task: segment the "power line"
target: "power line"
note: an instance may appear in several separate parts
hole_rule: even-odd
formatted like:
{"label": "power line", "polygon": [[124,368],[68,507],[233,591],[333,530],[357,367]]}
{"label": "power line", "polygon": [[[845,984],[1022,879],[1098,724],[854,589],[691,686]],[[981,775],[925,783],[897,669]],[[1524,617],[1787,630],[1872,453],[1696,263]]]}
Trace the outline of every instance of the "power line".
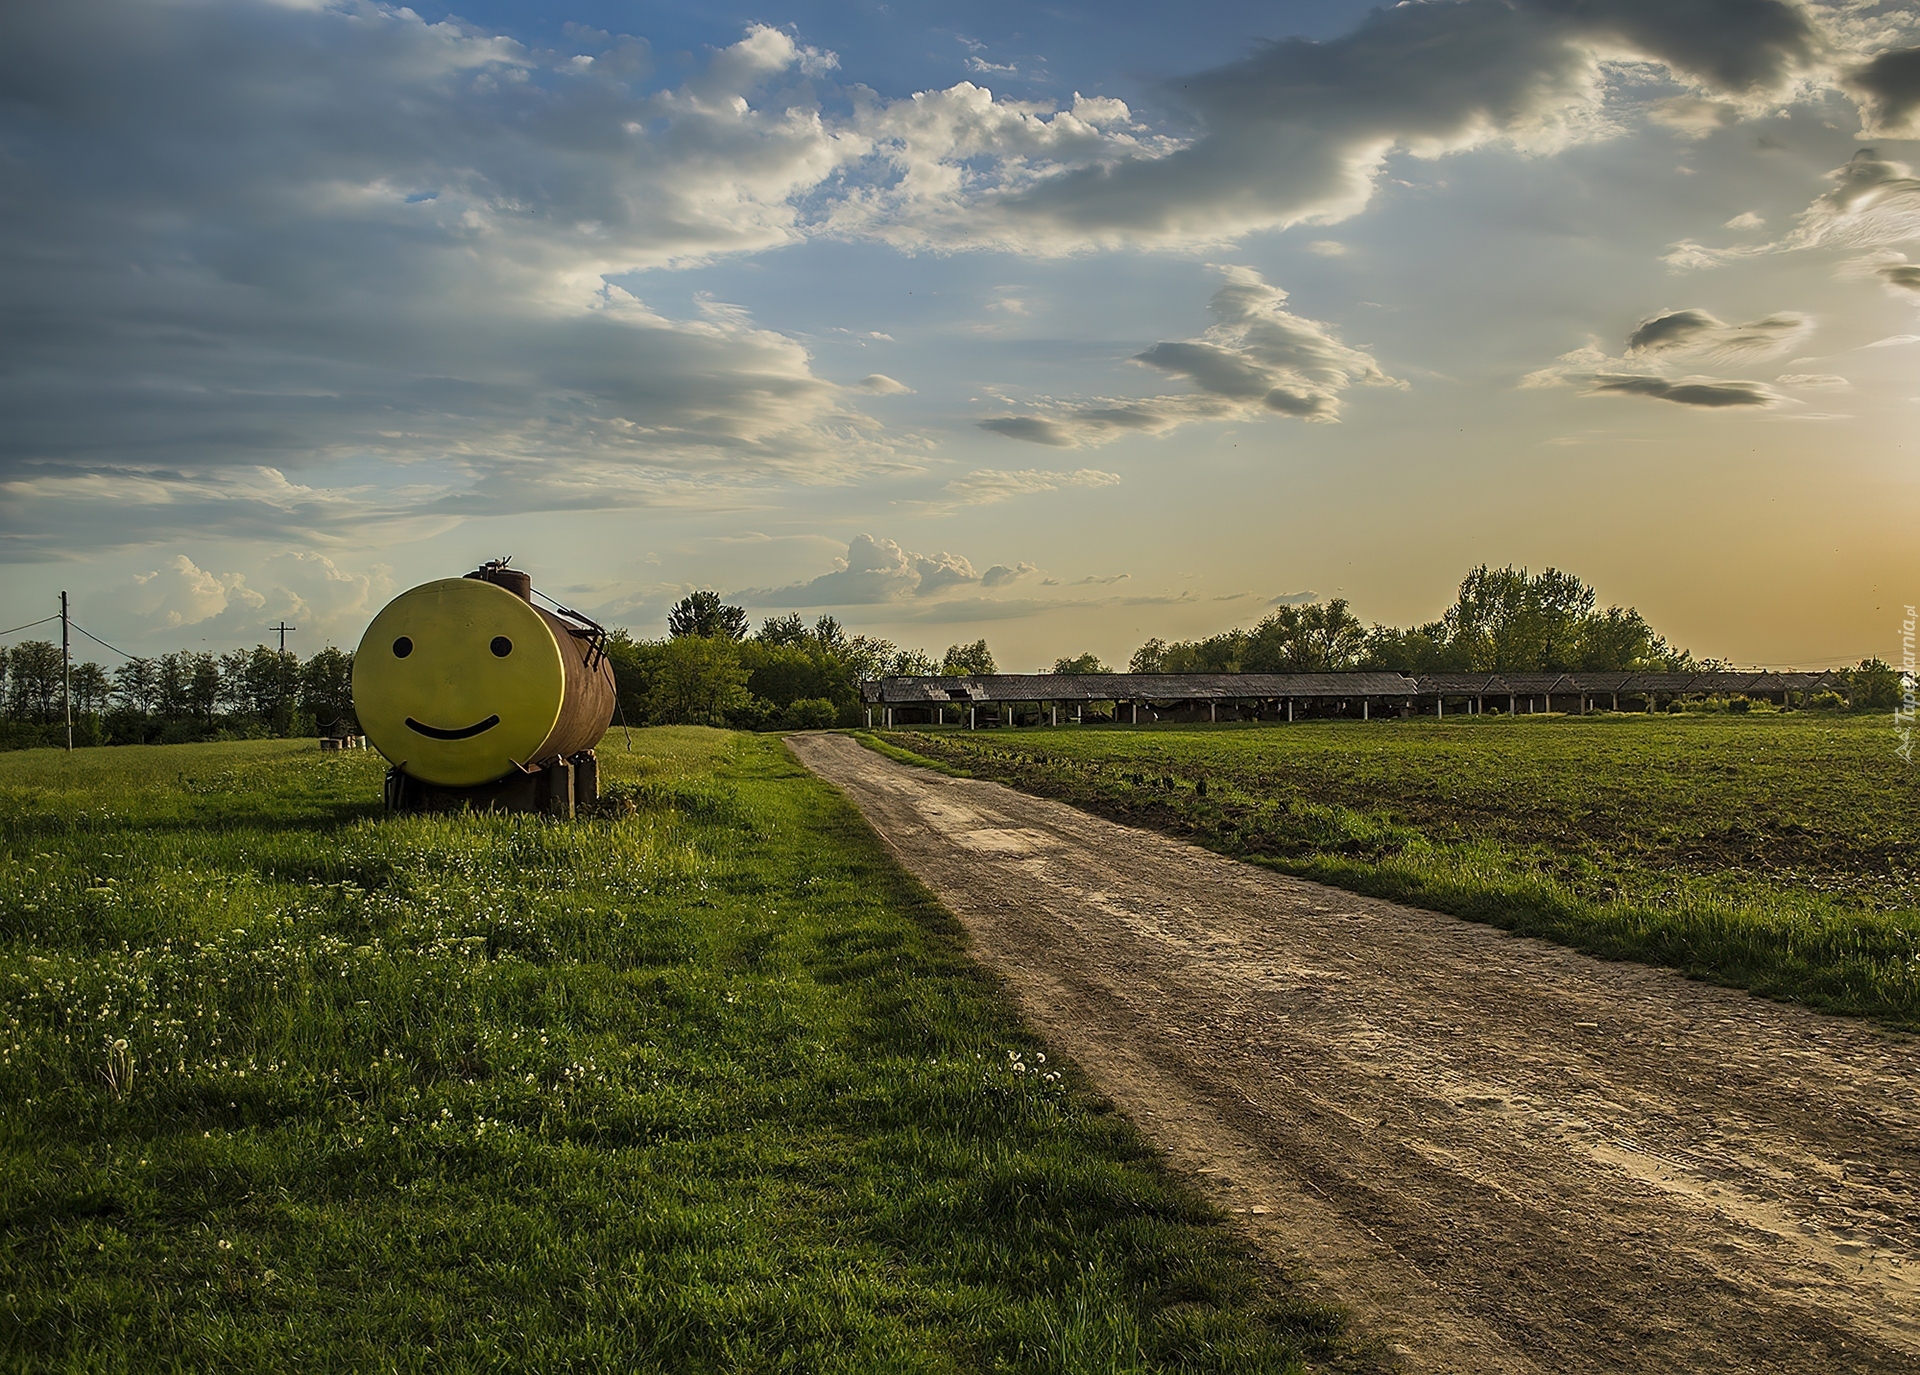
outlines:
{"label": "power line", "polygon": [[59,612],[36,621],[4,631],[0,631],[0,636],[10,635],[19,631],[36,627],[61,618]]}
{"label": "power line", "polygon": [[73,622],[71,627],[103,647],[130,660],[138,657],[117,648],[101,639],[77,624],[77,622]]}

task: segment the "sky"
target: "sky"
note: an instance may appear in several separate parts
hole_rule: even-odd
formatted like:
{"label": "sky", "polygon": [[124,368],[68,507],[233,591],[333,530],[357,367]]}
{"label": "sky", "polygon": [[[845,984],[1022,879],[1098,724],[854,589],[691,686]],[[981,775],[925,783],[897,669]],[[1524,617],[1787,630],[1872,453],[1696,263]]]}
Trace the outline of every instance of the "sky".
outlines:
{"label": "sky", "polygon": [[1342,596],[1368,622],[1435,619],[1474,564],[1568,569],[1696,655],[1782,669],[1896,657],[1904,607],[1920,598],[1920,5],[1776,0],[1437,0],[1431,3],[674,3],[598,0],[399,6],[330,0],[70,0],[0,9],[0,618],[37,619],[67,590],[86,629],[130,653],[252,645],[289,621],[291,649],[352,644],[392,594],[508,555],[554,597],[648,637],[687,591],[711,587],[760,618],[795,610],[931,651],[985,637],[1007,671],[1253,624],[1276,604]]}

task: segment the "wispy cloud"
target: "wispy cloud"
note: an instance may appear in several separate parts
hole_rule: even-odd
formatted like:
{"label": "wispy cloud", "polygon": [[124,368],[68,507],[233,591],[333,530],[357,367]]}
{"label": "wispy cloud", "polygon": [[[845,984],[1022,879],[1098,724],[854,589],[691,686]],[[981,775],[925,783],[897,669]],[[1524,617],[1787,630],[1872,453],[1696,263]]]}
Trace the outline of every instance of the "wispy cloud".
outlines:
{"label": "wispy cloud", "polygon": [[993,504],[1028,495],[1071,488],[1099,488],[1121,483],[1120,475],[1096,469],[1084,468],[1070,471],[1032,469],[1010,470],[980,469],[945,484],[943,490],[953,505],[982,505]]}

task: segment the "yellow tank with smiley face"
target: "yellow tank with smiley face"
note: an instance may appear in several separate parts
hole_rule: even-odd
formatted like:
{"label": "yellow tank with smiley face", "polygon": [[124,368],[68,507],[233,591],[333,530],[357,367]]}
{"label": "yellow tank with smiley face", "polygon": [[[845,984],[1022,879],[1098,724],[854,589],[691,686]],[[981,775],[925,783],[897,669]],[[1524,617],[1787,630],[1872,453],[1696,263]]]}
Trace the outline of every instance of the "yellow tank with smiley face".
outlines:
{"label": "yellow tank with smiley face", "polygon": [[542,762],[568,697],[568,657],[547,616],[524,598],[492,582],[466,576],[429,582],[401,594],[374,617],[353,660],[353,696],[360,724],[370,743],[405,773],[428,784],[457,788],[489,783]]}

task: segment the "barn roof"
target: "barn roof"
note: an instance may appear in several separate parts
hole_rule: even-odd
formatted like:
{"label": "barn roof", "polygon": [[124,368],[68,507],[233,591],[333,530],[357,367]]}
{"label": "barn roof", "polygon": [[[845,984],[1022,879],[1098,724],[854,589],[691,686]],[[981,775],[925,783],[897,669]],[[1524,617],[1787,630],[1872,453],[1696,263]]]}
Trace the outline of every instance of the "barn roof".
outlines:
{"label": "barn roof", "polygon": [[1227,701],[1257,699],[1319,700],[1457,695],[1571,695],[1587,693],[1732,694],[1811,690],[1838,681],[1834,673],[1712,672],[1435,673],[1413,678],[1390,672],[1353,671],[1320,673],[1054,674],[1006,674],[941,677],[888,677],[861,683],[864,702],[898,706],[933,706],[971,703],[1133,701]]}
{"label": "barn roof", "polygon": [[1414,696],[1418,690],[1414,680],[1392,672],[1340,672],[1311,674],[1219,673],[1171,674],[1015,674],[954,677],[890,677],[861,683],[863,701],[892,705],[934,705],[975,702],[1205,701],[1278,698],[1311,699]]}

